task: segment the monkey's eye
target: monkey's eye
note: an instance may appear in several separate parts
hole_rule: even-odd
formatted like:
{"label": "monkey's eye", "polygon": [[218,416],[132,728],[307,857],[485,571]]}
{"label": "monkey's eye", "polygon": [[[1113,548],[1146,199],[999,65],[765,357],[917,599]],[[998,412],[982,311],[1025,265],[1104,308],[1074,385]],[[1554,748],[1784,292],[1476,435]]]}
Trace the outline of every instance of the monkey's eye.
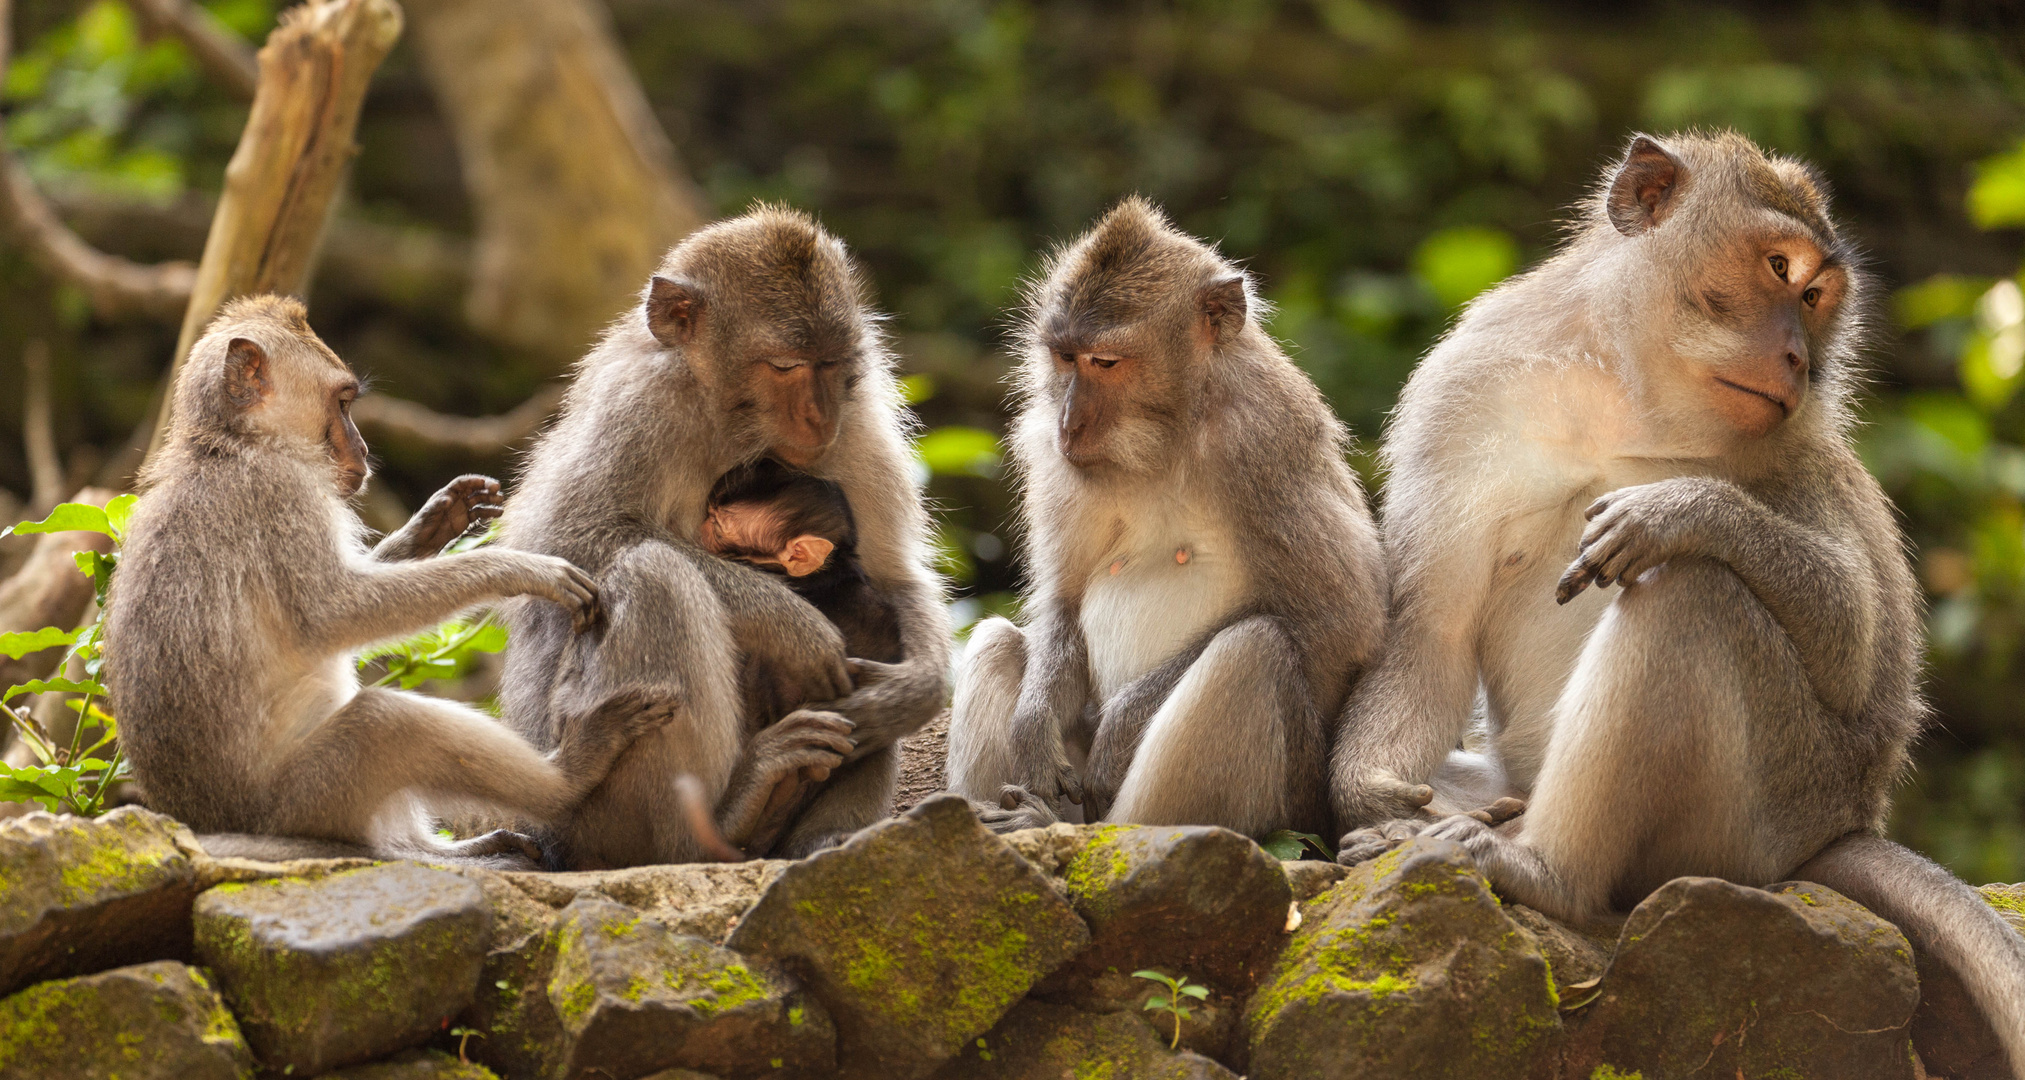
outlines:
{"label": "monkey's eye", "polygon": [[1782,281],[1788,279],[1788,261],[1786,257],[1778,254],[1770,255],[1769,261],[1772,270]]}
{"label": "monkey's eye", "polygon": [[1076,359],[1075,353],[1065,351],[1057,354],[1060,361],[1064,364],[1071,366],[1075,365]]}
{"label": "monkey's eye", "polygon": [[1119,362],[1119,358],[1113,357],[1092,357],[1092,363],[1102,369],[1109,369],[1115,366]]}
{"label": "monkey's eye", "polygon": [[783,363],[772,361],[768,361],[768,365],[774,370],[781,373],[788,373],[793,371],[802,365],[791,363]]}
{"label": "monkey's eye", "polygon": [[1803,294],[1802,299],[1809,307],[1813,307],[1817,305],[1822,295],[1822,290],[1818,287],[1813,287],[1806,290]]}

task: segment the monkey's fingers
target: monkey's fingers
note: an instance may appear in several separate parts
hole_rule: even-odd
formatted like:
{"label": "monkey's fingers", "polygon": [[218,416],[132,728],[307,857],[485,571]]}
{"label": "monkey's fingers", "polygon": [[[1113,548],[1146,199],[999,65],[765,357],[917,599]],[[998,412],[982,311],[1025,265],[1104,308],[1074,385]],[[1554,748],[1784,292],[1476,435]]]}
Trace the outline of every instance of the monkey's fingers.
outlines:
{"label": "monkey's fingers", "polygon": [[1497,800],[1486,809],[1490,824],[1502,824],[1523,815],[1528,805],[1526,800],[1514,797],[1505,797]]}
{"label": "monkey's fingers", "polygon": [[1558,604],[1566,604],[1595,581],[1595,571],[1585,557],[1576,559],[1564,573],[1557,584],[1555,595]]}
{"label": "monkey's fingers", "polygon": [[1073,769],[1065,767],[1060,775],[1062,795],[1072,803],[1079,805],[1083,804],[1085,795],[1082,781]]}
{"label": "monkey's fingers", "polygon": [[1615,492],[1597,498],[1585,509],[1584,516],[1585,520],[1593,520],[1600,514],[1607,510],[1612,503]]}

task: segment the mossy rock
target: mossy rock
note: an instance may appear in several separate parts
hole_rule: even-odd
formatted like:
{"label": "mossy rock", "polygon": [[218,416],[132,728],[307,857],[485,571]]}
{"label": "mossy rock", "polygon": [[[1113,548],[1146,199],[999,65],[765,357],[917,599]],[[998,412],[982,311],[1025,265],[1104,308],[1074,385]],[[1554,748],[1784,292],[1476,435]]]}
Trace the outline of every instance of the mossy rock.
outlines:
{"label": "mossy rock", "polygon": [[1286,930],[1293,898],[1282,864],[1244,835],[1216,827],[1110,825],[1100,828],[1067,866],[1062,878],[1070,903],[1091,929],[1091,946],[1047,981],[1040,993],[1051,998],[1074,994],[1074,988],[1107,973],[1152,968],[1240,996],[1250,993],[1288,937]]}
{"label": "mossy rock", "polygon": [[479,1064],[460,1060],[457,1056],[437,1050],[408,1050],[386,1060],[350,1068],[327,1074],[328,1080],[499,1080],[495,1073]]}
{"label": "mossy rock", "polygon": [[745,917],[727,943],[736,950],[778,961],[798,975],[828,1009],[837,1027],[842,1075],[898,1080],[927,1074],[997,1022],[1034,984],[1089,943],[1089,930],[1044,877],[977,821],[962,798],[936,798],[787,869]]}
{"label": "mossy rock", "polygon": [[254,1061],[233,1017],[202,973],[180,962],[162,961],[121,968],[85,977],[41,983],[0,1001],[0,1080],[252,1080]]}
{"label": "mossy rock", "polygon": [[[1912,1041],[1928,1073],[1956,1080],[2015,1080],[1994,1027],[1970,997],[1965,986],[1952,970],[1929,955],[1915,955],[1922,998],[1913,1022]],[[1979,893],[2010,925],[2025,935],[2025,885],[1992,884],[1980,887]]]}
{"label": "mossy rock", "polygon": [[1250,1075],[1261,1080],[1409,1075],[1419,1080],[1495,1080],[1550,1076],[1561,1033],[1549,967],[1537,944],[1508,916],[1461,845],[1423,836],[1357,868],[1307,907],[1305,921],[1245,1010]]}
{"label": "mossy rock", "polygon": [[122,807],[96,819],[36,812],[0,822],[0,995],[34,982],[160,959],[189,959],[191,943],[190,906],[198,888],[192,860],[177,840],[188,835],[175,821],[137,807]]}
{"label": "mossy rock", "polygon": [[1071,1007],[1030,1000],[1014,1008],[993,1029],[965,1046],[961,1054],[934,1074],[936,1080],[1224,1080],[1237,1080],[1236,1075],[1215,1061],[1189,1051],[1174,1051],[1142,1020],[1124,1012],[1088,1013]]}
{"label": "mossy rock", "polygon": [[744,1078],[786,1071],[829,1070],[835,1063],[835,1032],[823,1008],[806,997],[797,983],[772,965],[674,931],[656,919],[604,898],[586,897],[564,910],[556,935],[555,959],[545,995],[558,1017],[567,1048],[562,1076],[632,1077],[671,1067],[701,1069],[725,1077]]}
{"label": "mossy rock", "polygon": [[422,1042],[472,1002],[489,939],[492,917],[479,884],[455,873],[400,862],[337,873],[318,880],[287,879],[216,887],[199,896],[194,908],[196,953],[213,969],[257,1056],[266,1067],[305,1076],[367,1061]]}
{"label": "mossy rock", "polygon": [[1910,1080],[1914,1075],[1907,1033],[1920,995],[1910,946],[1896,928],[1839,894],[1818,885],[1791,882],[1759,890],[1715,879],[1689,877],[1668,882],[1638,906],[1621,929],[1619,944],[1592,1002],[1576,1014],[1568,1042],[1567,1065],[1570,1077],[1642,1074],[1646,1080],[1688,1076],[1855,1080]]}

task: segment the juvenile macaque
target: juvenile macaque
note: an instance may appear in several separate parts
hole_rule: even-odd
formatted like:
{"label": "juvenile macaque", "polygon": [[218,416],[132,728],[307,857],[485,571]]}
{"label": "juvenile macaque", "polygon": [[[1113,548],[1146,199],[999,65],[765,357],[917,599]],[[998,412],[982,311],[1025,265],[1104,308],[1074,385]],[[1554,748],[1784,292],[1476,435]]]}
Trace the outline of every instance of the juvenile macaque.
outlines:
{"label": "juvenile macaque", "polygon": [[847,656],[889,663],[902,659],[898,618],[893,606],[869,583],[857,554],[856,529],[849,505],[837,484],[795,472],[767,459],[731,472],[716,485],[698,542],[713,554],[782,575],[787,586],[819,611],[842,632]]}
{"label": "juvenile macaque", "polygon": [[1251,281],[1209,246],[1179,231],[1147,201],[1133,197],[1056,255],[1032,292],[1021,329],[1020,408],[1009,439],[1022,481],[1031,585],[1024,599],[1027,622],[988,619],[973,632],[951,712],[950,787],[979,805],[981,820],[1001,831],[1046,824],[1078,802],[1085,820],[1221,825],[1257,836],[1281,828],[1328,828],[1325,718],[1333,715],[1381,637],[1387,591],[1377,536],[1361,490],[1343,457],[1345,434],[1314,386],[1259,325]]}
{"label": "juvenile macaque", "polygon": [[104,622],[105,670],[124,748],[152,806],[205,833],[241,833],[350,846],[384,855],[489,859],[520,866],[536,853],[527,837],[501,831],[454,844],[435,839],[434,817],[448,810],[479,807],[538,822],[561,816],[590,791],[633,738],[668,721],[673,706],[646,694],[623,695],[571,719],[552,753],[544,755],[491,718],[462,704],[402,691],[359,687],[353,656],[367,644],[418,632],[474,605],[511,596],[533,596],[556,606],[579,634],[598,619],[598,588],[584,573],[560,558],[495,548],[422,559],[497,509],[498,485],[479,476],[456,480],[374,554],[363,547],[361,524],[346,503],[370,476],[365,446],[348,415],[359,381],[310,329],[298,301],[260,296],[232,302],[214,319],[177,380],[175,418],[162,451],[147,464]]}
{"label": "juvenile macaque", "polygon": [[[1547,263],[1481,297],[1412,375],[1387,435],[1387,539],[1395,582],[1394,620],[1382,658],[1352,695],[1335,752],[1333,793],[1347,862],[1372,855],[1438,817],[1509,795],[1530,801],[1523,815],[1499,826],[1491,814],[1446,816],[1431,831],[1466,843],[1501,893],[1560,918],[1580,921],[1629,908],[1672,877],[1703,874],[1755,886],[1795,877],[1825,884],[1876,910],[1960,974],[2025,1076],[2025,944],[1968,888],[1928,861],[1882,838],[1890,796],[1927,711],[1916,687],[1922,640],[1919,596],[1893,509],[1850,445],[1866,279],[1829,217],[1823,183],[1802,163],[1767,155],[1737,135],[1635,138],[1585,206],[1572,241]],[[1481,691],[1490,744],[1481,757],[1457,749]]]}
{"label": "juvenile macaque", "polygon": [[[897,777],[896,742],[931,719],[947,697],[949,633],[939,583],[930,567],[927,517],[914,484],[892,363],[844,246],[802,213],[764,208],[698,231],[669,253],[634,313],[618,322],[581,365],[554,428],[535,446],[506,520],[504,543],[569,559],[599,575],[607,618],[599,631],[580,637],[543,605],[519,601],[508,610],[513,637],[500,690],[505,717],[540,746],[554,742],[566,718],[630,690],[646,689],[682,702],[675,723],[634,746],[557,835],[560,862],[582,868],[688,861],[703,853],[708,840],[692,825],[682,787],[702,792],[722,838],[737,848],[803,856],[885,816]],[[698,543],[713,486],[729,472],[768,458],[840,487],[856,522],[856,554],[867,581],[890,605],[898,623],[901,660],[850,662],[840,629],[777,575],[714,556]],[[805,769],[834,771],[771,844],[762,845],[775,795]]]}

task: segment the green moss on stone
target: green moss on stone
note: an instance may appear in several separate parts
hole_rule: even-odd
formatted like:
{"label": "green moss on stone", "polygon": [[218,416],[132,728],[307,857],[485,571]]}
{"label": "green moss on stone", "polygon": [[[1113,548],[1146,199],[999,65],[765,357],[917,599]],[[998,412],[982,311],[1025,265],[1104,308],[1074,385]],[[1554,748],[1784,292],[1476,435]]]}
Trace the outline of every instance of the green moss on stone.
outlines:
{"label": "green moss on stone", "polygon": [[1621,1072],[1609,1064],[1600,1064],[1590,1074],[1589,1080],[1644,1080],[1640,1071]]}
{"label": "green moss on stone", "polygon": [[1128,825],[1108,825],[1099,829],[1071,862],[1065,873],[1064,881],[1071,898],[1081,906],[1099,900],[1105,892],[1128,874],[1132,867],[1132,860],[1120,843],[1124,836],[1136,827]]}

